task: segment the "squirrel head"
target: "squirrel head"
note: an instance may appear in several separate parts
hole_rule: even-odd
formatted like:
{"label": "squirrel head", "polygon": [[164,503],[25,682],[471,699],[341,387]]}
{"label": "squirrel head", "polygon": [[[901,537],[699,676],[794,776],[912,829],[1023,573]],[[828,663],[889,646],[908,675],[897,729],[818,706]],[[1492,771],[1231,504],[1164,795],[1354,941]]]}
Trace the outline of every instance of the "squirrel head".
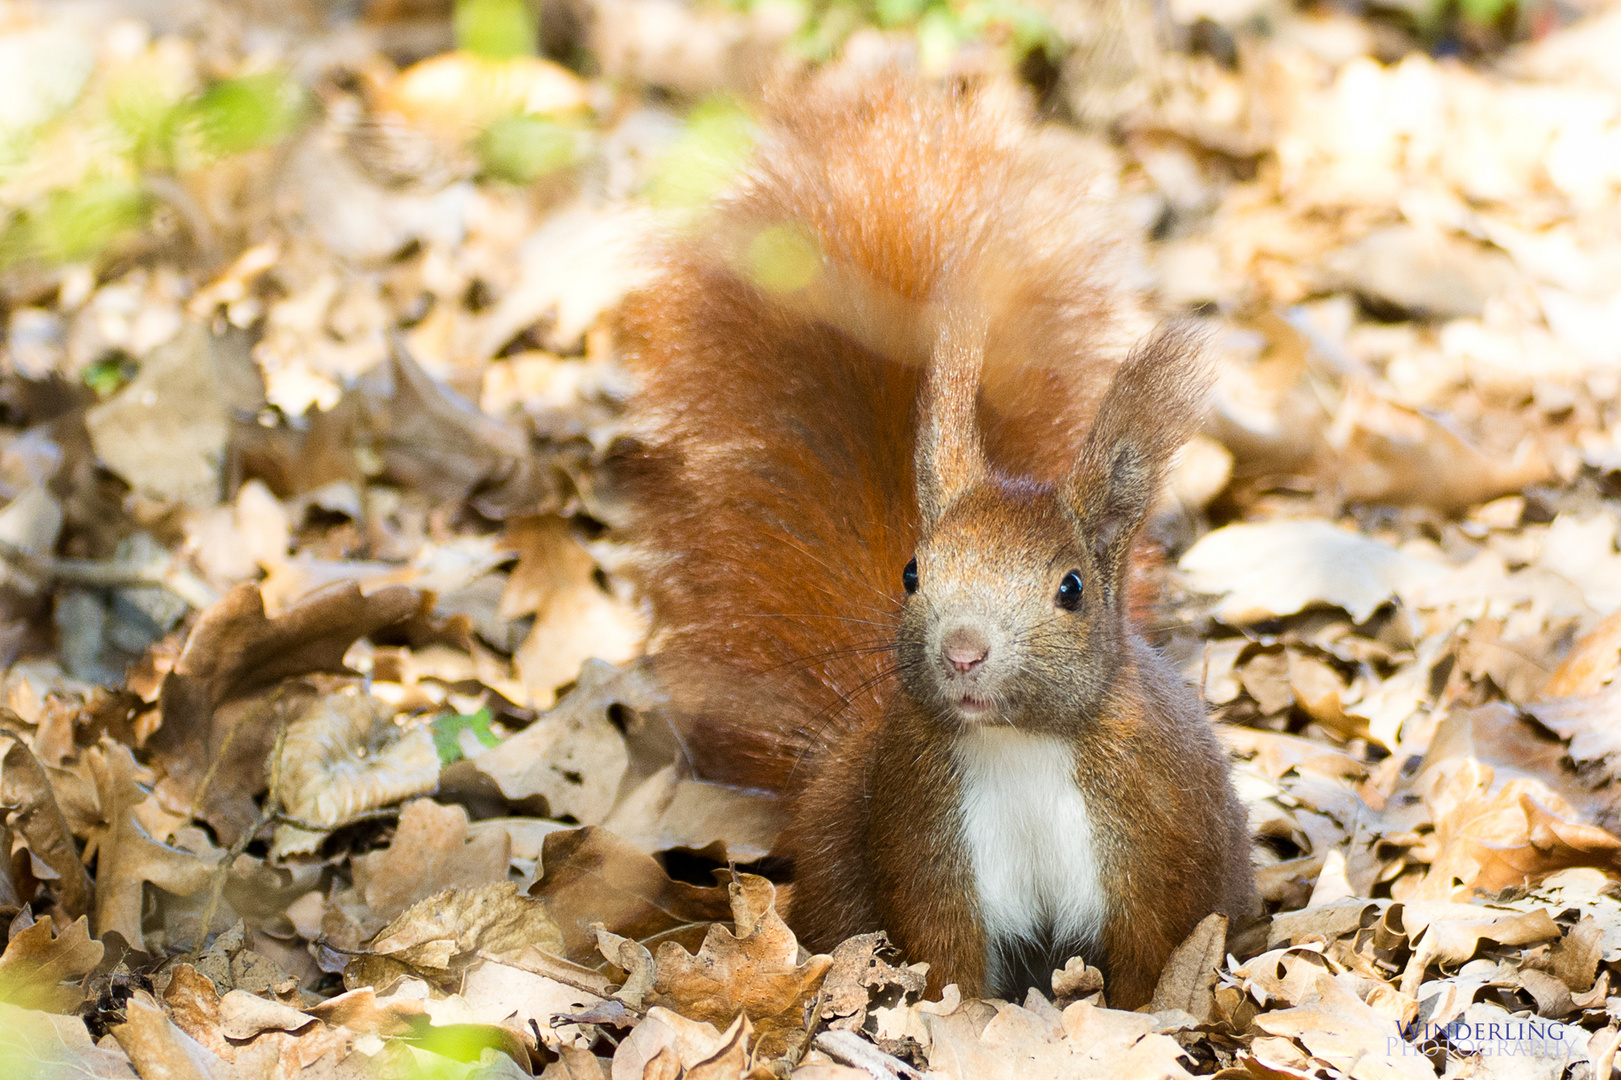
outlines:
{"label": "squirrel head", "polygon": [[1136,348],[1118,369],[1074,464],[1063,481],[1051,485],[1001,474],[986,460],[975,416],[985,332],[981,321],[963,315],[948,320],[935,349],[923,390],[916,454],[921,531],[914,559],[899,571],[906,594],[900,644],[900,677],[910,696],[939,720],[950,725],[1003,724],[1059,735],[1094,714],[1109,694],[1128,655],[1126,578],[1135,537],[1153,505],[1172,457],[1195,431],[1210,381],[1196,335],[1179,327],[1161,331]]}

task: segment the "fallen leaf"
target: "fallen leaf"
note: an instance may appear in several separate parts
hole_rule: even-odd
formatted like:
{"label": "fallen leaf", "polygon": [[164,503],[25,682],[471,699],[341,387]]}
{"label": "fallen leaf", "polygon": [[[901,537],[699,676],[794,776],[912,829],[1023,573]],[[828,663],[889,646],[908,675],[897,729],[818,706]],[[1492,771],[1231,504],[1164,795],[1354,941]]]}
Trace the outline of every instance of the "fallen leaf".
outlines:
{"label": "fallen leaf", "polygon": [[1322,521],[1282,521],[1228,526],[1207,534],[1182,557],[1179,564],[1193,589],[1222,597],[1213,612],[1223,620],[1239,624],[1296,613],[1313,605],[1326,604],[1345,609],[1357,623],[1367,620],[1378,607],[1410,586],[1440,574],[1442,566]]}
{"label": "fallen leaf", "polygon": [[232,989],[222,996],[219,1002],[219,1019],[221,1032],[228,1040],[248,1041],[267,1031],[295,1031],[317,1021],[297,1009],[238,989]]}
{"label": "fallen leaf", "polygon": [[459,806],[442,806],[428,799],[417,799],[404,806],[393,842],[388,848],[353,858],[354,882],[372,911],[383,920],[392,919],[413,905],[448,888],[471,887],[506,880],[511,847],[505,833],[487,833],[470,838],[467,811]]}
{"label": "fallen leaf", "polygon": [[1331,975],[1320,971],[1299,1003],[1292,1008],[1260,1014],[1254,1024],[1268,1034],[1291,1037],[1302,1043],[1315,1060],[1343,1071],[1356,1080],[1427,1080],[1433,1073],[1426,1059],[1390,1053],[1402,1040],[1396,1024],[1379,1015]]}
{"label": "fallen leaf", "polygon": [[1226,953],[1227,917],[1218,913],[1206,916],[1171,954],[1163,968],[1149,1007],[1150,1012],[1178,1009],[1192,1016],[1197,1023],[1207,1022],[1213,1007],[1213,992],[1218,970]]}
{"label": "fallen leaf", "polygon": [[146,993],[137,991],[126,1004],[126,1022],[112,1029],[112,1034],[142,1077],[161,1077],[165,1080],[208,1080],[224,1071],[225,1062],[182,1031],[166,1018],[157,1003]]}
{"label": "fallen leaf", "polygon": [[1621,870],[1621,838],[1550,809],[1548,804],[1563,801],[1535,780],[1515,779],[1493,791],[1491,768],[1467,758],[1453,770],[1437,770],[1426,798],[1434,817],[1439,856],[1403,900],[1450,899],[1476,891],[1495,892],[1509,887],[1533,884],[1549,873],[1570,867],[1591,866]]}
{"label": "fallen leaf", "polygon": [[135,761],[128,747],[108,741],[85,752],[98,791],[100,820],[85,846],[87,859],[93,852],[97,859],[97,892],[92,924],[97,937],[113,931],[137,948],[145,947],[142,926],[145,886],[148,882],[176,895],[189,896],[208,885],[214,873],[211,865],[194,855],[154,841],[136,818],[136,806],[149,796],[135,784]]}
{"label": "fallen leaf", "polygon": [[74,845],[72,835],[45,770],[26,745],[14,737],[0,757],[0,805],[6,808],[5,825],[25,842],[29,851],[53,872],[52,886],[58,908],[69,918],[81,917],[91,910],[95,889]]}
{"label": "fallen leaf", "polygon": [[593,924],[601,923],[613,933],[650,945],[667,938],[697,947],[709,925],[728,918],[732,910],[727,889],[700,887],[671,879],[655,860],[605,830],[589,827],[549,834],[543,844],[542,875],[529,887],[528,894],[539,900],[563,936],[565,957],[584,962],[596,955],[597,935]]}
{"label": "fallen leaf", "polygon": [[420,596],[408,588],[384,588],[368,596],[351,584],[339,584],[310,596],[272,620],[267,618],[258,588],[251,583],[239,586],[202,615],[162,687],[159,700],[162,724],[147,742],[167,774],[157,790],[163,802],[179,811],[193,808],[216,829],[222,842],[231,843],[258,818],[252,799],[267,786],[266,764],[279,724],[268,716],[286,705],[259,693],[285,680],[315,672],[346,673],[342,656],[356,640],[410,616],[419,608]]}
{"label": "fallen leaf", "polygon": [[31,1011],[0,1001],[0,1074],[19,1078],[84,1076],[96,1080],[137,1080],[137,1075],[124,1051],[97,1045],[92,1039],[83,1020],[78,1017]]}
{"label": "fallen leaf", "polygon": [[84,992],[78,984],[102,961],[103,945],[90,939],[87,919],[81,916],[58,934],[54,934],[51,916],[43,916],[32,925],[14,934],[0,956],[0,1000],[25,1009],[56,1013],[72,1013],[84,998]]}
{"label": "fallen leaf", "polygon": [[313,830],[333,830],[372,810],[431,792],[439,780],[440,762],[430,729],[423,724],[404,730],[394,723],[393,708],[352,686],[311,701],[288,720],[276,793],[283,814],[300,824],[278,828],[272,850],[274,859],[295,851],[314,851],[324,834]]}
{"label": "fallen leaf", "polygon": [[502,962],[518,962],[531,945],[548,952],[561,952],[562,937],[543,905],[521,893],[515,883],[497,882],[460,889],[447,889],[422,900],[389,923],[372,939],[368,955],[357,957],[344,974],[348,987],[385,984],[405,968],[440,980],[466,966],[477,952]]}
{"label": "fallen leaf", "polygon": [[1549,676],[1541,691],[1541,696],[1548,699],[1597,693],[1612,682],[1621,666],[1621,609],[1605,619],[1573,646],[1562,662]]}
{"label": "fallen leaf", "polygon": [[545,797],[551,817],[570,816],[590,826],[602,823],[614,804],[630,760],[623,736],[609,717],[617,698],[612,692],[615,672],[605,665],[589,665],[580,671],[580,684],[552,710],[540,716],[525,730],[469,760],[473,767],[493,780],[507,799],[515,803],[536,795]]}
{"label": "fallen leaf", "polygon": [[759,1052],[773,1058],[795,1047],[796,1038],[803,1040],[803,1007],[816,993],[833,960],[827,955],[812,956],[800,962],[798,942],[775,909],[776,890],[765,878],[743,874],[728,887],[735,930],[712,925],[696,956],[672,941],[663,942],[656,951],[653,1002],[663,1004],[691,1018],[717,1023],[744,1013],[758,1026]]}
{"label": "fallen leaf", "polygon": [[98,456],[146,497],[204,507],[219,503],[229,426],[233,410],[255,413],[265,397],[261,376],[249,357],[244,336],[238,333],[216,338],[201,323],[191,323],[171,342],[154,350],[142,365],[137,376],[112,399],[87,411],[85,421]]}

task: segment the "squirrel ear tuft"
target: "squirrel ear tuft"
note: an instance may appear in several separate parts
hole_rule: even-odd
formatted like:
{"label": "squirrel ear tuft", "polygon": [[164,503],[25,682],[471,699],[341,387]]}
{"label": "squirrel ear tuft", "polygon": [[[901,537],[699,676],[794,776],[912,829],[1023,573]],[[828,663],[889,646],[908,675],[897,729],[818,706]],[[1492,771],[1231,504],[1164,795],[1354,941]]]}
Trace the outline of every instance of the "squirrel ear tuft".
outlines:
{"label": "squirrel ear tuft", "polygon": [[983,362],[986,333],[983,318],[955,312],[945,318],[925,376],[921,400],[915,463],[919,505],[925,526],[938,521],[948,506],[967,490],[984,480],[988,472],[976,419],[978,389]]}
{"label": "squirrel ear tuft", "polygon": [[1198,428],[1213,376],[1202,355],[1203,335],[1192,326],[1175,324],[1162,328],[1133,350],[1117,371],[1089,432],[1080,456],[1065,482],[1065,495],[1078,520],[1083,542],[1090,546],[1111,581],[1122,575],[1134,537],[1157,497],[1171,460]]}

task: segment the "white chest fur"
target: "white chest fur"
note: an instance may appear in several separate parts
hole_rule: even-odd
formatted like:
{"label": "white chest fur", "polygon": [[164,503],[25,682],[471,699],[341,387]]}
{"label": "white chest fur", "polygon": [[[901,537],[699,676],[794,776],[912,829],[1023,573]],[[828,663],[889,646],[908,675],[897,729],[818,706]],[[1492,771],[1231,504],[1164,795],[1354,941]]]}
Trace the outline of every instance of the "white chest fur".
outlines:
{"label": "white chest fur", "polygon": [[1084,797],[1075,784],[1073,750],[1065,743],[1049,736],[1027,734],[1014,728],[984,726],[960,736],[953,749],[960,772],[964,839],[971,857],[987,942],[987,977],[990,986],[998,986],[1021,949],[1048,941],[1083,943],[1095,940],[1103,925],[1106,907],[1091,822]]}

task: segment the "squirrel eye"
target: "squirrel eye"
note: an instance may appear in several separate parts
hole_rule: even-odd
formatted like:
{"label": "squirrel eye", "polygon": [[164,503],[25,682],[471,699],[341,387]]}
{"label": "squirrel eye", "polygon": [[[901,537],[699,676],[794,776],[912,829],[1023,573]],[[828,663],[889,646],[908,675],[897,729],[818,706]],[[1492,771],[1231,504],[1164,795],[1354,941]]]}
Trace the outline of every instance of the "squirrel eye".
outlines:
{"label": "squirrel eye", "polygon": [[1072,570],[1064,576],[1060,584],[1056,599],[1057,606],[1068,611],[1075,611],[1080,607],[1083,589],[1082,580],[1078,572]]}
{"label": "squirrel eye", "polygon": [[916,560],[914,556],[903,569],[902,578],[903,587],[908,595],[915,593],[919,583]]}

